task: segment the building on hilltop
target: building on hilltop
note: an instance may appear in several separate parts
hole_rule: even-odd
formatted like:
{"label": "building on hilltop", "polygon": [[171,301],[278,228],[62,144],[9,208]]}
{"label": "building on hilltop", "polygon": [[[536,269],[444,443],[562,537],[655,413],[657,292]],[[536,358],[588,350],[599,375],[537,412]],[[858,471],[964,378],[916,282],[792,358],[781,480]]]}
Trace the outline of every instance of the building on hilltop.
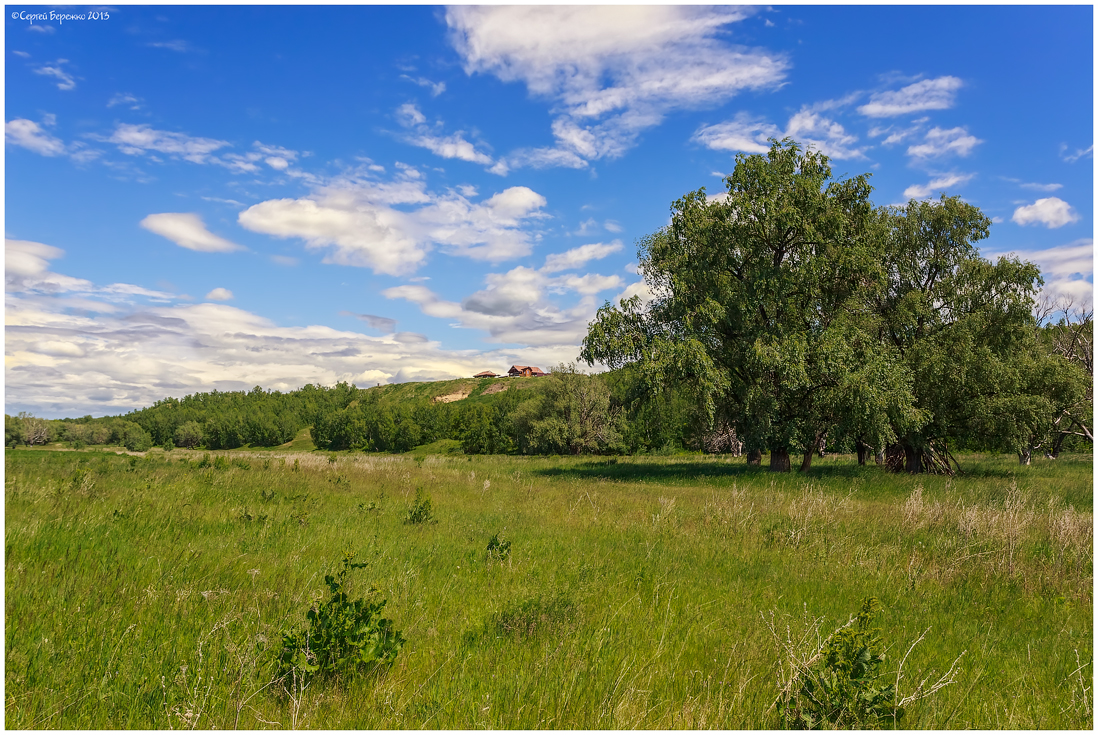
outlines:
{"label": "building on hilltop", "polygon": [[490,378],[501,377],[493,372],[489,371],[484,371],[473,376],[475,378]]}
{"label": "building on hilltop", "polygon": [[530,366],[512,365],[508,372],[508,377],[539,377],[547,375],[540,368]]}

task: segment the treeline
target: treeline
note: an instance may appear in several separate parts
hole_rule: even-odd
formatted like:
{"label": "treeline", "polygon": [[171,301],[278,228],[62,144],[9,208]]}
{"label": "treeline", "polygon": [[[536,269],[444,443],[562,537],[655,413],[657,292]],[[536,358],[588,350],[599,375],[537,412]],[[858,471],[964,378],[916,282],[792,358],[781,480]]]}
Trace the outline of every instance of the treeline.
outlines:
{"label": "treeline", "polygon": [[288,394],[256,388],[250,391],[197,393],[181,399],[169,398],[143,409],[115,417],[48,420],[25,415],[6,417],[6,445],[10,446],[65,442],[76,448],[91,445],[121,445],[132,451],[144,451],[153,446],[216,449],[278,446],[292,440],[303,428],[311,427],[312,440],[319,449],[401,452],[444,439],[459,441],[465,454],[621,454],[698,449],[735,452],[737,444],[713,438],[723,436],[707,427],[692,398],[682,390],[670,390],[657,397],[646,392],[639,377],[630,368],[592,376],[561,365],[543,379],[508,379],[503,390],[450,403],[435,401],[432,395],[410,397],[381,388],[363,389],[342,382],[332,387],[309,385]]}

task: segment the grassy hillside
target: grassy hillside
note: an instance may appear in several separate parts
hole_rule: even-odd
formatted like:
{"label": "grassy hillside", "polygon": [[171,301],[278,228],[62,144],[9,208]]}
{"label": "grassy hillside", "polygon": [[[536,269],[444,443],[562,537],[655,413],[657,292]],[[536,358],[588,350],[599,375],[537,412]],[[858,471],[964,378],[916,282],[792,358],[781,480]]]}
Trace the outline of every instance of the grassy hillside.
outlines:
{"label": "grassy hillside", "polygon": [[[1013,457],[965,457],[965,478],[893,476],[845,457],[826,457],[807,474],[775,475],[747,466],[743,458],[554,458],[445,455],[441,445],[403,456],[290,452],[150,452],[143,458],[96,452],[9,451],[6,456],[6,726],[13,728],[309,727],[314,728],[775,728],[777,683],[792,653],[811,655],[814,628],[824,635],[847,621],[868,595],[878,597],[886,679],[893,683],[908,647],[926,632],[903,664],[900,693],[909,696],[926,676],[934,683],[960,657],[954,683],[909,706],[900,725],[911,728],[1092,729],[1093,594],[1091,455],[1067,457],[1021,468]],[[287,691],[273,677],[283,632],[304,624],[306,611],[329,593],[322,582],[349,550],[367,567],[351,574],[349,594],[388,601],[383,613],[408,640],[391,668],[379,675],[346,676]],[[433,523],[404,524],[419,491],[431,500]],[[495,535],[512,543],[506,559],[486,553]]]}
{"label": "grassy hillside", "polygon": [[429,400],[433,401],[446,397],[458,400],[469,400],[475,402],[491,400],[491,396],[506,390],[531,390],[537,383],[539,378],[488,378],[482,379],[465,378],[445,381],[406,383],[371,387],[365,390],[370,393],[378,393],[382,405],[394,405],[401,402],[420,400]]}

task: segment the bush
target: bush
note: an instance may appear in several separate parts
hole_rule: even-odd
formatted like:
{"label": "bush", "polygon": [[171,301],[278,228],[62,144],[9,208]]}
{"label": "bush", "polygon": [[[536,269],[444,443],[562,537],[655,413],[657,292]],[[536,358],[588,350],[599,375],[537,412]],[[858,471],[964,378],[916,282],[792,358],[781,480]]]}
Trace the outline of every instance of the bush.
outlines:
{"label": "bush", "polygon": [[499,532],[489,540],[487,547],[487,561],[496,560],[502,562],[510,558],[511,542],[508,540],[501,540]]}
{"label": "bush", "polygon": [[412,506],[407,512],[404,519],[404,524],[419,524],[433,521],[433,511],[430,497],[424,494],[421,488],[417,488],[415,499]]}
{"label": "bush", "polygon": [[123,444],[128,451],[135,451],[144,452],[151,448],[153,442],[150,434],[138,425],[132,424],[125,428],[123,439]]}
{"label": "bush", "polygon": [[883,683],[881,669],[884,659],[878,628],[869,627],[871,620],[881,608],[878,598],[870,597],[865,600],[858,614],[846,625],[834,631],[827,639],[814,657],[801,666],[776,702],[780,726],[785,729],[853,728],[864,729],[886,726],[897,727],[905,711],[896,705],[895,683]]}
{"label": "bush", "polygon": [[[361,598],[352,601],[343,589],[350,570],[367,566],[352,563],[352,555],[344,555],[342,569],[335,575],[326,575],[325,580],[331,594],[329,599],[318,604],[306,614],[307,622],[303,629],[294,628],[283,634],[281,651],[278,660],[280,679],[293,675],[300,682],[316,676],[323,677],[360,672],[368,673],[393,662],[406,640],[394,629],[391,621],[380,616],[387,601],[372,602]],[[377,591],[371,587],[369,595]]]}

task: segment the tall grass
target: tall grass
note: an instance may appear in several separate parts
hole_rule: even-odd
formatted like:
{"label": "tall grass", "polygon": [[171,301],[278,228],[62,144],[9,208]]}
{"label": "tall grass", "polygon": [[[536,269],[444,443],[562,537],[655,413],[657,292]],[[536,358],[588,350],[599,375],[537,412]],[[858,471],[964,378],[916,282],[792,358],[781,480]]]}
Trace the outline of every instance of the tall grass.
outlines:
{"label": "tall grass", "polygon": [[[918,728],[1092,728],[1092,474],[1089,454],[1019,467],[1008,458],[969,456],[959,479],[899,476],[829,457],[805,475],[775,475],[748,467],[742,459],[679,457],[605,459],[362,455],[278,452],[243,453],[150,452],[144,457],[28,450],[6,455],[6,724],[11,728],[238,727],[381,728],[772,728],[783,652],[767,622],[817,620],[825,632],[843,623],[868,595],[881,599],[880,625],[892,676],[912,643],[930,629],[905,660],[901,688],[944,673],[964,651],[955,683],[910,706],[902,726]],[[370,564],[348,579],[352,596],[375,587],[407,643],[390,671],[298,686],[274,678],[280,637],[326,592],[323,580],[349,550]],[[431,499],[434,523],[404,524],[418,491]],[[506,562],[486,551],[495,534],[512,542]]]}

